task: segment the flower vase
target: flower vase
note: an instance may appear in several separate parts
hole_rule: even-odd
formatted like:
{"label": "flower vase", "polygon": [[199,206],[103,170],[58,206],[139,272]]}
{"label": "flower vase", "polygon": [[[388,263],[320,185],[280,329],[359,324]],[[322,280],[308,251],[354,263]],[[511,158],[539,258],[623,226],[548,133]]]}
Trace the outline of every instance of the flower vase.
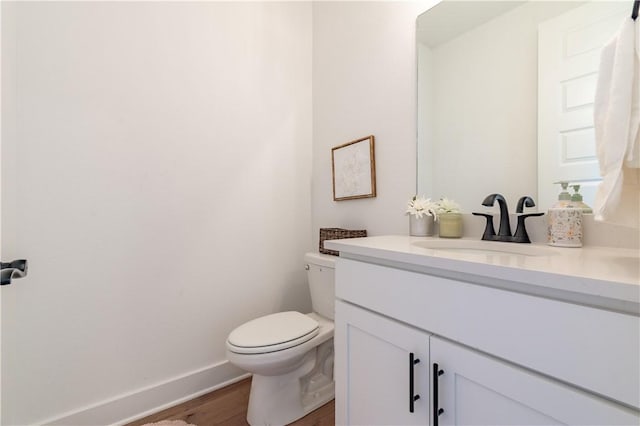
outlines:
{"label": "flower vase", "polygon": [[462,217],[462,213],[442,213],[438,215],[439,221],[439,236],[443,238],[461,238],[463,234]]}
{"label": "flower vase", "polygon": [[410,236],[418,236],[422,237],[427,236],[432,236],[434,232],[434,217],[431,215],[423,215],[422,217],[418,217],[413,214],[409,215],[410,221]]}

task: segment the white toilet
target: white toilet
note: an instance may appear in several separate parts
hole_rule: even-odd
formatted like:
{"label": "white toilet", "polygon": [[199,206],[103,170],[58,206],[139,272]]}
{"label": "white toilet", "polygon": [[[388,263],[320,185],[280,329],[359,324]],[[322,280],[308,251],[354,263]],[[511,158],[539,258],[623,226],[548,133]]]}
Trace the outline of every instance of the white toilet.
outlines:
{"label": "white toilet", "polygon": [[249,425],[286,425],[306,415],[334,398],[333,362],[334,306],[334,269],[335,257],[316,253],[306,253],[305,259],[313,309],[313,313],[305,314],[293,311],[276,313],[258,318],[241,325],[230,333],[226,343],[228,360],[233,364],[253,374],[247,416]]}

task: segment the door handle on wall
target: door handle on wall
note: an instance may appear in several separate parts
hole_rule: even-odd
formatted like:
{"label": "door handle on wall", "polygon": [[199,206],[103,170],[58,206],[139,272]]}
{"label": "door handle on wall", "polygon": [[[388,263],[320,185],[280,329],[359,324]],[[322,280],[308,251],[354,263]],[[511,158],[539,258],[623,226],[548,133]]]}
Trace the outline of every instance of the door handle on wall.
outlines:
{"label": "door handle on wall", "polygon": [[6,285],[11,284],[13,278],[21,278],[27,275],[28,264],[26,259],[21,259],[8,262],[0,262],[0,285]]}

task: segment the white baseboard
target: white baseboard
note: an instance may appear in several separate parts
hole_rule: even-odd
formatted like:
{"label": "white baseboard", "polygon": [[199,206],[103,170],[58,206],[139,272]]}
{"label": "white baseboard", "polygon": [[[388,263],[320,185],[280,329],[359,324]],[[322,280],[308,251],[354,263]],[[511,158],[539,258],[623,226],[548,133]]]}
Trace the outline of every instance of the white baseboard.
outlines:
{"label": "white baseboard", "polygon": [[234,366],[227,361],[223,362],[143,388],[117,396],[108,400],[72,411],[41,423],[45,426],[62,425],[66,426],[111,425],[122,425],[226,386],[250,376],[244,371]]}

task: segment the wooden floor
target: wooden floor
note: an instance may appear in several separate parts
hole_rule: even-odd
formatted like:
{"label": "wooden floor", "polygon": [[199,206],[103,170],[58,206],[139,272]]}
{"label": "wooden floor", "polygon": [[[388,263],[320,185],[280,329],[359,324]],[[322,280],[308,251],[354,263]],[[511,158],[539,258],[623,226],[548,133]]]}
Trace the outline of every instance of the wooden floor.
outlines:
{"label": "wooden floor", "polygon": [[[125,426],[139,426],[164,420],[181,420],[199,426],[227,425],[232,426],[248,426],[246,418],[251,378],[249,378],[224,388],[199,397],[128,424]],[[298,426],[335,426],[334,414],[335,409],[333,400],[292,424]]]}

